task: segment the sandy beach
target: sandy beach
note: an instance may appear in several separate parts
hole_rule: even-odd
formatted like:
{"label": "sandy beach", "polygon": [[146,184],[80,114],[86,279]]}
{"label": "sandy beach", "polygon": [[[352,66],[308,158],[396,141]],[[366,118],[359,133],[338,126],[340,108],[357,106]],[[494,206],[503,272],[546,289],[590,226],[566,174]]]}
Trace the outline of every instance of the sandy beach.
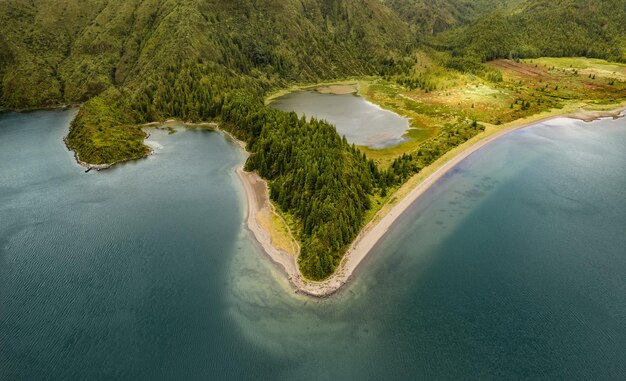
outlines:
{"label": "sandy beach", "polygon": [[585,111],[581,110],[571,113],[552,115],[506,126],[490,134],[484,133],[478,136],[476,142],[469,142],[470,145],[451,158],[444,156],[430,166],[438,168],[416,185],[410,184],[405,185],[412,187],[405,196],[395,203],[390,209],[383,207],[375,217],[365,226],[347,251],[335,273],[325,280],[318,282],[305,279],[300,272],[297,263],[297,257],[276,248],[271,241],[270,234],[261,227],[256,218],[257,214],[264,208],[271,208],[266,182],[255,173],[245,172],[242,167],[237,169],[237,173],[243,184],[246,192],[248,204],[247,226],[264,249],[268,256],[283,269],[296,292],[315,297],[327,297],[339,291],[350,279],[355,270],[367,255],[386,233],[398,218],[435,183],[462,161],[485,146],[499,138],[511,132],[559,118],[568,118],[581,120],[589,122],[602,118],[618,118],[623,115],[624,108],[611,111]]}
{"label": "sandy beach", "polygon": [[289,280],[296,292],[317,297],[322,297],[330,295],[340,289],[348,275],[344,277],[339,275],[344,273],[343,268],[339,269],[332,277],[322,282],[317,282],[306,280],[300,273],[297,263],[297,257],[277,248],[273,245],[269,234],[258,222],[257,215],[265,209],[271,208],[267,187],[267,183],[255,173],[244,171],[242,166],[235,170],[244,187],[248,204],[246,221],[246,225],[263,248],[266,254],[270,257],[272,261],[279,265],[286,274]]}
{"label": "sandy beach", "polygon": [[299,273],[295,256],[289,254],[284,251],[277,248],[272,244],[270,235],[259,223],[256,217],[263,209],[270,208],[270,202],[266,182],[255,173],[244,171],[243,167],[238,167],[236,172],[242,182],[245,190],[248,206],[246,222],[247,227],[253,234],[256,239],[262,246],[272,260],[282,266],[288,275],[292,277]]}
{"label": "sandy beach", "polygon": [[317,93],[324,94],[344,95],[349,94],[356,94],[358,90],[357,84],[343,84],[345,85],[337,84],[330,85],[318,86],[304,90],[309,90]]}

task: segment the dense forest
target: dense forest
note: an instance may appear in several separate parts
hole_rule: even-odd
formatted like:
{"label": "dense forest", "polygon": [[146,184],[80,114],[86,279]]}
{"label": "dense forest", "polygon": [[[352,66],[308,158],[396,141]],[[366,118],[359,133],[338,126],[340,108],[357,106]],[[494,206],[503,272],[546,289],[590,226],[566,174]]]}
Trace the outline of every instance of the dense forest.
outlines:
{"label": "dense forest", "polygon": [[[300,265],[305,276],[320,280],[330,275],[361,228],[373,195],[385,195],[388,188],[397,186],[455,146],[478,134],[484,127],[470,119],[446,125],[415,151],[398,157],[388,168],[380,168],[338,134],[334,127],[323,121],[299,119],[295,114],[265,108],[264,97],[269,91],[295,84],[354,77],[395,75],[398,79],[411,69],[414,50],[429,49],[454,69],[489,72],[482,62],[496,58],[577,55],[623,60],[626,17],[626,0],[570,0],[559,2],[532,0],[471,1],[467,0],[234,0],[7,0],[0,3],[0,109],[25,109],[78,103],[82,105],[65,141],[83,161],[94,164],[112,163],[144,156],[149,151],[143,144],[144,134],[138,124],[175,118],[187,121],[217,121],[245,142],[251,154],[246,166],[269,181],[273,201],[297,223],[296,237],[302,242]],[[429,83],[405,78],[403,86],[430,88]]]}
{"label": "dense forest", "polygon": [[221,117],[223,126],[247,143],[247,150],[252,154],[246,164],[246,170],[256,171],[270,183],[270,197],[284,211],[292,215],[301,224],[298,230],[302,248],[299,260],[301,271],[309,278],[322,279],[331,274],[339,263],[347,247],[354,239],[362,227],[365,214],[370,207],[370,196],[376,193],[385,194],[387,188],[398,185],[434,161],[450,149],[474,136],[485,128],[474,122],[445,126],[439,135],[425,144],[414,154],[404,155],[396,159],[389,168],[381,170],[358,149],[339,136],[333,126],[324,121],[300,118],[294,113],[287,113],[265,107],[262,99],[252,97],[245,92],[233,92],[224,100]]}
{"label": "dense forest", "polygon": [[464,25],[476,21],[495,9],[499,9],[513,2],[510,0],[384,0],[385,3],[405,21],[414,32],[418,38],[432,35],[449,30],[455,27]]}
{"label": "dense forest", "polygon": [[434,46],[451,52],[453,56],[469,57],[473,60],[487,61],[502,58],[516,59],[521,58],[534,58],[543,56],[558,57],[584,57],[601,58],[617,61],[626,61],[624,53],[626,33],[626,0],[567,0],[555,2],[536,0],[509,1],[507,7],[501,7],[470,24],[447,32],[432,40]]}
{"label": "dense forest", "polygon": [[223,108],[222,119],[226,127],[240,138],[248,142],[247,149],[252,153],[246,165],[247,170],[257,171],[260,175],[269,181],[271,198],[285,211],[293,215],[302,224],[299,230],[302,249],[300,256],[300,266],[303,273],[314,279],[321,279],[331,273],[338,264],[344,251],[361,228],[365,212],[369,207],[369,197],[377,183],[378,171],[375,165],[338,135],[334,127],[323,121],[301,119],[294,113],[286,113],[265,107],[261,99],[256,100],[244,93],[236,92],[227,97]]}
{"label": "dense forest", "polygon": [[167,75],[164,85],[176,80],[186,83],[179,70],[199,71],[218,98],[230,89],[250,86],[278,87],[294,81],[311,81],[376,73],[381,62],[404,54],[409,45],[408,30],[393,12],[374,0],[343,1],[287,0],[224,1],[220,0],[42,0],[8,0],[0,3],[0,34],[2,85],[1,105],[10,108],[36,107],[67,102],[84,102],[112,87],[123,87],[134,92],[133,96],[146,90],[145,81],[159,81]]}

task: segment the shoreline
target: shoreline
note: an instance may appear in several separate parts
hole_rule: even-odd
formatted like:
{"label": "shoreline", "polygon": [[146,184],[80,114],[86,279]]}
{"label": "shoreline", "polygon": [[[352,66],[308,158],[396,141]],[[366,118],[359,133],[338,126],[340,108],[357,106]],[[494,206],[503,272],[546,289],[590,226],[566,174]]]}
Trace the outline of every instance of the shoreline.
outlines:
{"label": "shoreline", "polygon": [[[626,104],[622,104],[619,108],[609,111],[586,111],[581,109],[559,113],[555,109],[547,116],[536,115],[501,126],[491,126],[492,131],[486,131],[452,150],[411,178],[396,190],[386,203],[362,229],[345,253],[339,265],[331,276],[322,281],[314,281],[304,278],[299,269],[298,264],[299,247],[295,256],[273,246],[271,235],[257,220],[257,215],[264,210],[275,214],[271,206],[267,182],[254,172],[245,172],[242,164],[235,171],[243,185],[247,201],[246,227],[261,246],[266,254],[285,274],[295,293],[317,298],[328,297],[340,291],[350,280],[356,269],[402,214],[434,184],[463,160],[490,143],[511,132],[559,118],[568,118],[590,122],[604,118],[620,119],[626,110]],[[171,119],[163,122],[145,123],[142,128],[153,128],[166,127],[179,124],[191,128],[204,127],[222,133],[241,149],[246,159],[249,154],[246,149],[246,144],[213,122],[191,123]],[[82,161],[74,150],[75,161],[88,172],[94,169],[100,171],[124,162],[148,157],[154,153],[154,149],[148,145],[150,152],[144,156],[107,164],[91,164]],[[150,133],[146,131],[146,136],[144,140],[150,138]],[[403,195],[398,195],[403,190],[408,191]]]}
{"label": "shoreline", "polygon": [[355,91],[351,90],[346,94],[359,94],[360,92],[361,83],[374,77],[354,77],[352,78],[345,78],[340,80],[319,82],[315,83],[305,83],[295,84],[287,88],[282,88],[270,93],[263,99],[266,106],[273,102],[275,100],[280,97],[296,91],[309,91],[320,92],[319,89],[326,93],[342,95],[347,93],[340,87],[347,86],[354,87]]}
{"label": "shoreline", "polygon": [[[326,280],[321,282],[311,281],[303,277],[299,269],[297,258],[299,254],[295,255],[290,254],[280,249],[273,245],[270,234],[260,225],[256,217],[265,208],[270,209],[270,203],[267,182],[254,172],[248,172],[243,169],[243,166],[238,166],[235,171],[241,182],[244,188],[247,201],[246,224],[246,228],[251,232],[255,239],[261,246],[266,255],[285,273],[295,293],[301,293],[310,296],[319,298],[328,296],[338,291],[346,283],[341,280],[344,278],[336,278],[332,276]],[[334,274],[344,273],[339,267]]]}
{"label": "shoreline", "polygon": [[159,129],[161,126],[166,128],[179,125],[185,126],[187,128],[200,128],[205,127],[212,130],[219,130],[217,123],[207,122],[196,123],[190,122],[183,122],[173,119],[169,119],[162,122],[151,122],[140,125],[139,126],[146,135],[143,140],[143,144],[149,149],[149,152],[141,156],[122,160],[111,163],[97,164],[88,163],[81,160],[77,152],[68,146],[67,137],[62,138],[67,148],[74,153],[74,157],[78,165],[85,168],[85,174],[93,170],[99,171],[109,169],[117,165],[136,160],[145,159],[155,154],[155,148],[146,143],[146,142],[151,136],[150,132],[145,129],[150,128],[154,128]]}
{"label": "shoreline", "polygon": [[259,223],[256,217],[263,209],[269,207],[269,195],[267,191],[267,182],[254,172],[248,172],[244,170],[242,166],[237,167],[235,171],[244,188],[247,201],[247,210],[245,219],[246,223],[246,227],[252,234],[256,240],[262,247],[264,251],[274,263],[278,264],[286,274],[289,280],[295,286],[293,279],[300,277],[297,262],[297,256],[291,255],[273,245],[271,239],[270,235]]}
{"label": "shoreline", "polygon": [[65,110],[78,109],[83,105],[80,103],[69,103],[67,104],[57,104],[46,106],[37,106],[18,109],[4,109],[0,108],[0,112],[8,112],[23,113],[27,113],[40,111],[61,110]]}
{"label": "shoreline", "polygon": [[[623,114],[626,108],[622,107],[611,111],[579,111],[548,116],[535,120],[512,124],[478,140],[447,161],[410,190],[408,194],[400,199],[387,213],[378,214],[365,226],[347,251],[338,268],[338,272],[334,273],[328,280],[337,277],[342,285],[348,282],[349,278],[367,255],[384,236],[398,219],[432,186],[464,160],[489,144],[511,132],[530,127],[556,119],[565,118],[580,120],[588,123],[605,118],[619,119]],[[437,162],[431,165],[436,166]]]}
{"label": "shoreline", "polygon": [[130,158],[113,162],[114,163],[96,164],[88,163],[81,160],[78,153],[69,146],[67,140],[67,136],[62,139],[66,147],[69,151],[73,152],[76,163],[81,167],[85,168],[85,173],[88,173],[93,170],[100,171],[109,169],[119,164],[128,162],[147,158],[155,153],[154,148],[148,144],[145,143],[146,140],[150,138],[150,133],[144,130],[146,134],[145,138],[143,139],[143,143],[149,150],[149,152],[139,157]]}
{"label": "shoreline", "polygon": [[[428,172],[428,168],[437,168],[416,184],[411,184],[411,178],[393,194],[396,194],[405,187],[409,188],[408,193],[400,198],[391,206],[393,202],[389,202],[383,206],[371,221],[367,223],[345,253],[340,264],[330,277],[322,281],[313,281],[305,279],[300,272],[297,262],[297,256],[290,255],[272,245],[269,233],[260,226],[256,220],[256,215],[266,204],[265,200],[269,200],[266,182],[253,172],[244,172],[243,166],[237,167],[236,172],[244,187],[248,204],[247,209],[246,226],[273,262],[281,266],[296,293],[318,298],[328,297],[340,291],[349,281],[360,264],[400,217],[432,186],[464,160],[492,142],[512,132],[560,118],[565,118],[581,120],[587,123],[600,119],[607,118],[617,119],[623,117],[626,110],[624,103],[620,108],[609,111],[585,111],[581,109],[574,112],[557,113],[535,119],[517,120],[494,131],[481,133],[475,141],[470,140],[467,147],[459,146],[462,150],[451,157],[443,156],[420,173]],[[247,155],[244,144],[225,131],[219,129],[237,142]],[[413,178],[420,177],[417,173]],[[389,206],[388,211],[384,206]]]}

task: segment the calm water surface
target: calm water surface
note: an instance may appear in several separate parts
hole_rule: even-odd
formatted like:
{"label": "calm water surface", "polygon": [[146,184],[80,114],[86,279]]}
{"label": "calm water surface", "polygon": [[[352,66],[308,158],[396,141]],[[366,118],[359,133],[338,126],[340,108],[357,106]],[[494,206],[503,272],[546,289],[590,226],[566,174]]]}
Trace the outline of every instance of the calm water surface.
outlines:
{"label": "calm water surface", "polygon": [[270,106],[280,110],[289,112],[294,111],[300,115],[325,120],[336,126],[338,133],[343,136],[351,143],[362,146],[379,149],[394,146],[406,141],[406,134],[410,128],[408,119],[401,117],[395,113],[383,109],[359,96],[352,94],[339,95],[318,93],[313,91],[296,91],[275,99]]}
{"label": "calm water surface", "polygon": [[74,112],[49,111],[0,115],[0,380],[140,380],[275,379],[279,380],[378,379],[625,379],[626,335],[626,120],[585,123],[562,119],[511,134],[470,157],[426,194],[400,221],[366,261],[352,285],[332,299],[317,301],[295,296],[277,269],[265,258],[244,227],[245,199],[233,169],[244,160],[237,148],[218,133],[182,130],[172,136],[155,130],[150,143],[158,148],[155,156],[101,172],[85,174],[62,143]]}

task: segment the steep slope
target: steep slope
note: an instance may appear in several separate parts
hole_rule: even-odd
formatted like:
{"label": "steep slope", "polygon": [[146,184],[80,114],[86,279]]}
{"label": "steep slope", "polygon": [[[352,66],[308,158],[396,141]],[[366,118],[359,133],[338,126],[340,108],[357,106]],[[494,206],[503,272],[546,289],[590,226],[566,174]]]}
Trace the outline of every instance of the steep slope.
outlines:
{"label": "steep slope", "polygon": [[412,29],[420,35],[429,35],[439,33],[477,20],[494,10],[505,6],[518,0],[407,0],[384,0],[385,3],[410,25]]}
{"label": "steep slope", "polygon": [[377,65],[387,56],[401,53],[407,44],[407,30],[394,14],[377,1],[261,0],[252,1],[196,0],[171,1],[167,0],[128,1],[112,0],[64,1],[60,3],[49,0],[34,2],[23,0],[9,0],[1,5],[0,46],[5,47],[0,57],[3,88],[0,104],[12,108],[31,107],[57,103],[85,101],[113,85],[119,86],[150,75],[161,76],[171,67],[194,61],[211,66],[208,71],[231,76],[247,76],[267,85],[292,81],[315,81],[320,79],[376,73]]}
{"label": "steep slope", "polygon": [[105,1],[89,0],[91,1],[67,0],[60,3],[53,0],[43,0],[35,2],[19,0],[9,0],[0,3],[0,105],[9,108],[22,108],[52,105],[64,102],[63,87],[59,72],[59,67],[69,54],[73,43],[81,32],[93,19],[104,5]]}
{"label": "steep slope", "polygon": [[615,60],[624,59],[623,42],[626,37],[626,0],[566,0],[557,2],[542,0],[523,0],[505,9],[497,10],[468,27],[459,29],[441,37],[441,41],[447,41],[446,49],[452,48],[456,54],[469,54],[484,60],[492,60],[498,58],[520,58],[544,56],[582,56],[604,58]]}

